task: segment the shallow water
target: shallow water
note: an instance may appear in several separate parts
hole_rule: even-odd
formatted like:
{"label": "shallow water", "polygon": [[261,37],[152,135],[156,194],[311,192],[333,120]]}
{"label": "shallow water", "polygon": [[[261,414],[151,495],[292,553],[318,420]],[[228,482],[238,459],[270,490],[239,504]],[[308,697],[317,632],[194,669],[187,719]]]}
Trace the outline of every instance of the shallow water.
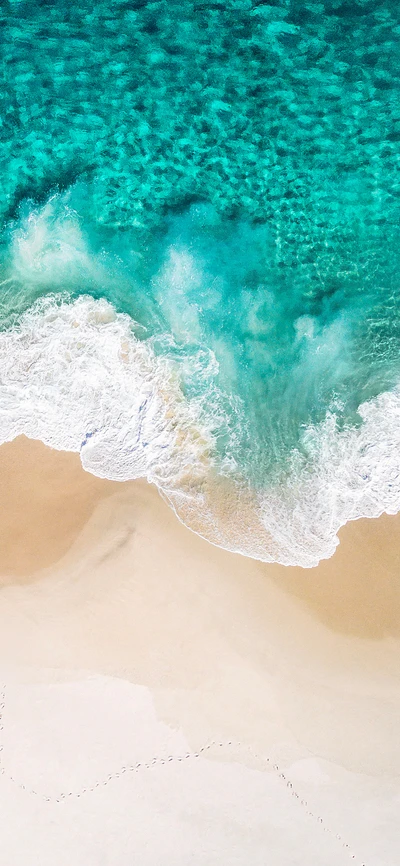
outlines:
{"label": "shallow water", "polygon": [[0,433],[4,440],[25,431],[58,447],[80,451],[84,465],[97,474],[122,478],[143,475],[158,484],[186,522],[218,543],[264,559],[311,565],[334,551],[337,530],[347,519],[400,509],[399,292],[400,226],[398,197],[400,12],[397,4],[372,2],[264,3],[236,0],[225,3],[176,2],[49,3],[13,1],[3,5],[1,58],[4,83],[1,92],[1,337]]}

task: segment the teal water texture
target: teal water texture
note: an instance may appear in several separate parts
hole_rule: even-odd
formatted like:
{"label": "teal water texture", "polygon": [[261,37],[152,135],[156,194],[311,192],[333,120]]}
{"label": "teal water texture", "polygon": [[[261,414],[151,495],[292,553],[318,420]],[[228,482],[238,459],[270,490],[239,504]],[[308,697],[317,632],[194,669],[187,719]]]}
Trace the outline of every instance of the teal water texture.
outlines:
{"label": "teal water texture", "polygon": [[[106,299],[117,313],[131,317],[133,338],[148,345],[155,363],[165,361],[201,439],[207,438],[207,472],[244,490],[266,532],[266,540],[250,545],[251,523],[246,523],[246,540],[226,541],[223,529],[213,532],[209,504],[206,534],[227,546],[263,557],[311,565],[334,550],[336,529],[349,518],[400,509],[397,388],[400,374],[399,66],[400,54],[400,10],[397,3],[368,0],[309,2],[294,0],[202,2],[166,0],[75,3],[9,0],[1,6],[1,174],[0,322],[3,336],[24,330],[30,309],[38,326],[48,312],[36,302],[44,297],[72,305],[80,298]],[[41,405],[38,380],[31,386],[27,367],[18,385]],[[81,437],[84,446],[110,419],[87,423]],[[12,390],[14,414],[19,412],[16,384],[4,381],[8,417]],[[203,500],[186,486],[185,498],[192,496],[191,514],[205,508]],[[188,521],[201,529],[204,516]],[[130,419],[137,441],[137,419]]]}

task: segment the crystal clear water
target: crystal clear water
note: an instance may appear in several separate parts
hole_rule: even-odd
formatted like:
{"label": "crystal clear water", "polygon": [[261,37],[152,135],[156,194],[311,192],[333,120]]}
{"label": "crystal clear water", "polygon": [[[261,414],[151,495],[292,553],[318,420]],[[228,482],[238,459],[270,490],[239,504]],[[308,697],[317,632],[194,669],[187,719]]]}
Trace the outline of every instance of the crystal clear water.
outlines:
{"label": "crystal clear water", "polygon": [[10,0],[1,4],[1,57],[0,438],[8,439],[24,431],[57,447],[79,450],[85,467],[103,476],[122,478],[144,476],[155,482],[185,522],[217,543],[263,559],[311,565],[334,551],[337,530],[346,520],[400,510],[400,318],[399,275],[400,9],[395,2],[300,2],[296,0],[199,2],[169,0],[89,3]]}

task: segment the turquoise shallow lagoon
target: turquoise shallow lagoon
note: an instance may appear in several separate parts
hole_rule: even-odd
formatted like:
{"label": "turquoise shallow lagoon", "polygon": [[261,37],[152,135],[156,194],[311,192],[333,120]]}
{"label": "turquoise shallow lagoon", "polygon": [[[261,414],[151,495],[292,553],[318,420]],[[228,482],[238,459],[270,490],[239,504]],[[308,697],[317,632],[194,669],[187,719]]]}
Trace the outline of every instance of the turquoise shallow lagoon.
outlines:
{"label": "turquoise shallow lagoon", "polygon": [[24,431],[57,447],[80,451],[84,466],[97,474],[120,479],[143,476],[156,483],[184,521],[216,543],[265,559],[310,566],[334,551],[337,529],[348,520],[400,509],[400,338],[399,101],[400,9],[395,2],[302,2],[295,0],[200,2],[31,2],[8,0],[0,8],[1,46],[0,438],[5,441]]}

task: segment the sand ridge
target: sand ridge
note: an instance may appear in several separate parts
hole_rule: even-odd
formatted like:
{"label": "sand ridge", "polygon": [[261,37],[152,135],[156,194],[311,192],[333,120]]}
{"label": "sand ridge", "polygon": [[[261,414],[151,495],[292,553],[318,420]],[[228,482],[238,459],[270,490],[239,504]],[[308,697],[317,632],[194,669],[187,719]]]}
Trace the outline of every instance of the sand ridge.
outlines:
{"label": "sand ridge", "polygon": [[67,551],[89,518],[97,503],[118,488],[118,483],[100,479],[83,471],[78,454],[67,452],[59,452],[46,447],[39,440],[28,440],[24,435],[0,447],[0,574],[18,578],[28,577],[34,572],[55,562]]}

